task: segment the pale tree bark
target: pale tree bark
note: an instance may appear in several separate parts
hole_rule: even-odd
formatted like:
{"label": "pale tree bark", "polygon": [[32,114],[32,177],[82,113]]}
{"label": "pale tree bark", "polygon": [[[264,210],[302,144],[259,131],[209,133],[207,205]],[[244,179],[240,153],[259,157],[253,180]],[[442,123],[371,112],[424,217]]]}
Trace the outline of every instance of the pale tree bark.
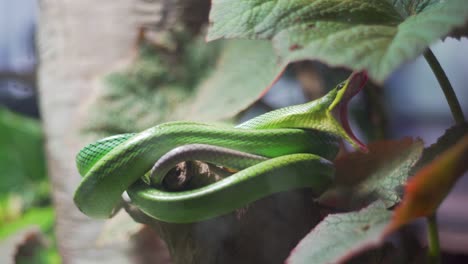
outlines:
{"label": "pale tree bark", "polygon": [[128,54],[133,45],[136,31],[131,21],[128,19],[132,1],[128,0],[110,0],[100,1],[84,0],[80,1],[66,0],[42,0],[40,4],[40,13],[38,40],[40,63],[39,75],[40,103],[45,133],[49,170],[53,191],[53,198],[56,210],[56,231],[60,253],[65,263],[101,263],[108,260],[114,263],[131,263],[128,253],[132,246],[128,243],[115,244],[109,247],[97,248],[95,242],[103,222],[85,217],[74,205],[72,199],[74,191],[80,180],[74,161],[77,152],[85,142],[81,142],[77,133],[80,120],[79,116],[80,107],[93,92],[92,80],[100,72]]}

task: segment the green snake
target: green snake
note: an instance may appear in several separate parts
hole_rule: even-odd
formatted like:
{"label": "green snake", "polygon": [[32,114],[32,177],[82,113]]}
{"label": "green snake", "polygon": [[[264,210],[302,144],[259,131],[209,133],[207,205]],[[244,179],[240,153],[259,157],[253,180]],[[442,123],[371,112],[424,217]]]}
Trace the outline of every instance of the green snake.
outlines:
{"label": "green snake", "polygon": [[[339,150],[339,138],[344,138],[355,147],[365,150],[365,146],[353,135],[347,122],[346,106],[351,97],[359,91],[366,81],[366,75],[358,72],[333,89],[323,97],[305,104],[278,109],[249,120],[234,127],[192,122],[170,122],[161,124],[138,133],[132,133],[112,136],[98,141],[83,148],[77,155],[77,167],[83,178],[74,195],[75,204],[85,214],[91,217],[102,218],[110,217],[118,207],[122,199],[122,194],[126,191],[132,203],[149,216],[162,221],[177,223],[196,222],[228,213],[247,204],[277,192],[306,187],[310,188],[318,195],[325,191],[334,179],[334,168],[332,162]],[[233,174],[211,184],[191,190],[175,191],[167,190],[164,185],[164,178],[168,170],[180,161],[198,160],[235,170]],[[334,109],[340,110],[343,128],[331,113]],[[151,184],[142,179],[148,174]]]}

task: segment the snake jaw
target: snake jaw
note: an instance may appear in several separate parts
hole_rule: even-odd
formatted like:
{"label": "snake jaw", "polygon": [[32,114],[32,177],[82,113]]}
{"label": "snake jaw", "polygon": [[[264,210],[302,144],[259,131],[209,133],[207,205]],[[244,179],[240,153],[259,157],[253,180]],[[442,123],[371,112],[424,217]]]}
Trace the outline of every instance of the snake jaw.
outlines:
{"label": "snake jaw", "polygon": [[362,90],[366,83],[367,83],[368,77],[366,72],[356,72],[358,73],[353,73],[351,77],[347,81],[345,90],[341,96],[339,104],[339,117],[344,130],[353,141],[359,148],[362,152],[367,153],[368,149],[366,145],[356,137],[352,130],[350,126],[348,115],[348,104],[351,99]]}

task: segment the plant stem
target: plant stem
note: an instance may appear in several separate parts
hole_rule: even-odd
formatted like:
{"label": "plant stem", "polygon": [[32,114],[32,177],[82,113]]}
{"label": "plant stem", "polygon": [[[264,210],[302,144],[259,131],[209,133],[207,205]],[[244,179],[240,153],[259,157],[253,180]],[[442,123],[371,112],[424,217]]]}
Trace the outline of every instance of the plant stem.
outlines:
{"label": "plant stem", "polygon": [[428,236],[429,246],[428,257],[429,263],[433,264],[437,264],[441,263],[440,258],[440,248],[437,223],[436,214],[437,213],[435,213],[430,216],[427,217],[428,227]]}
{"label": "plant stem", "polygon": [[432,51],[429,49],[423,54],[426,60],[431,68],[439,83],[442,89],[451,110],[453,116],[455,120],[456,124],[461,124],[465,122],[465,118],[459,102],[455,93],[451,85],[449,80],[439,62]]}
{"label": "plant stem", "polygon": [[371,125],[371,129],[367,129],[369,136],[370,140],[380,140],[388,138],[388,121],[387,112],[385,106],[383,102],[384,98],[383,92],[383,88],[371,82],[368,82],[364,89],[364,97],[366,113],[366,118],[365,122]]}

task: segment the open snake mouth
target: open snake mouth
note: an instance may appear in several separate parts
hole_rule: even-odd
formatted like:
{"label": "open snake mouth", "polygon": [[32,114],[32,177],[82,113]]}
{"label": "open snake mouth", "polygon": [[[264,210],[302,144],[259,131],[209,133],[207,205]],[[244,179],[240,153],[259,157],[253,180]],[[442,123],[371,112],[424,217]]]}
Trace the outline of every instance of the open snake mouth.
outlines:
{"label": "open snake mouth", "polygon": [[356,72],[351,75],[347,84],[346,89],[342,97],[338,108],[340,121],[345,131],[354,142],[359,146],[360,150],[367,153],[368,149],[366,145],[356,137],[351,128],[349,123],[348,112],[348,104],[351,99],[362,90],[366,83],[367,83],[368,77],[366,72]]}

